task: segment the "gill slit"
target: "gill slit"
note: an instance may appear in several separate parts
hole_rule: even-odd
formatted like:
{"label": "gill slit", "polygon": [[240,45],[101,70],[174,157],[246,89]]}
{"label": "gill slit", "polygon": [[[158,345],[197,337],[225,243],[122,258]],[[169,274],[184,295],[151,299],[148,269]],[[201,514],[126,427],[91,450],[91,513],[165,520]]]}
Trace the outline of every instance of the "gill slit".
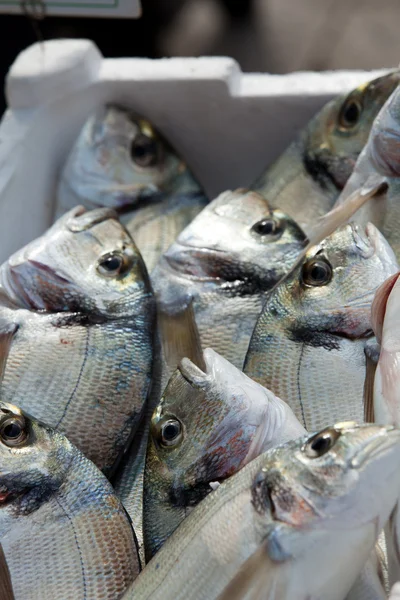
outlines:
{"label": "gill slit", "polygon": [[83,373],[88,358],[90,331],[87,327],[85,331],[86,333],[86,341],[84,355],[79,374],[76,383],[72,392],[66,404],[63,412],[59,420],[55,426],[55,428],[58,428],[65,417],[68,409],[76,393],[82,377]]}
{"label": "gill slit", "polygon": [[74,524],[72,519],[66,509],[61,502],[60,499],[55,496],[54,497],[57,503],[63,511],[67,518],[71,526],[78,551],[81,568],[83,584],[83,600],[87,600],[87,587],[83,560],[83,556]]}
{"label": "gill slit", "polygon": [[300,405],[303,423],[306,430],[307,430],[306,420],[305,417],[304,408],[302,400],[300,381],[300,376],[301,364],[304,352],[305,345],[306,344],[302,343],[299,360],[297,372],[297,380],[298,394]]}

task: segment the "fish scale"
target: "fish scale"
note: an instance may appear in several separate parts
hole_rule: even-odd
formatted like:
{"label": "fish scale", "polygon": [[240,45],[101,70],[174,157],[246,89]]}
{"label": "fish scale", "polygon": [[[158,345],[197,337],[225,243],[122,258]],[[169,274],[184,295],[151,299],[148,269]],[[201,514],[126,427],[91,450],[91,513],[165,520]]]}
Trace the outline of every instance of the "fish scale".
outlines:
{"label": "fish scale", "polygon": [[[61,435],[46,427],[33,422],[34,457],[30,458],[31,450],[30,444],[24,447],[24,455],[20,457],[7,456],[7,472],[18,474],[17,464],[22,461],[24,472],[17,476],[23,478],[26,495],[29,491],[29,484],[34,485],[35,455],[41,462],[41,490],[48,494],[43,501],[39,497],[34,504],[20,505],[16,499],[3,508],[0,518],[0,539],[11,576],[15,600],[52,600],[59,597],[68,600],[99,598],[113,600],[120,597],[139,572],[139,564],[134,536],[127,515],[108,482],[101,472]],[[2,485],[4,480],[4,461],[8,451],[3,449],[0,458],[2,465],[0,478]],[[13,406],[1,404],[1,408],[15,410]],[[7,486],[13,488],[8,475]],[[57,483],[51,480],[56,477]]]}
{"label": "fish scale", "polygon": [[[90,212],[78,207],[63,217],[43,236],[12,256],[0,269],[3,299],[0,303],[0,342],[4,345],[10,325],[16,327],[7,355],[2,385],[2,398],[21,407],[51,426],[57,427],[99,467],[110,474],[138,425],[146,402],[152,374],[155,304],[145,267],[136,246],[113,212],[105,209]],[[122,276],[103,276],[98,265],[110,258],[127,262],[127,272]]]}
{"label": "fish scale", "polygon": [[[389,245],[375,227],[369,225],[364,233],[356,225],[350,224],[341,227],[318,246],[311,248],[298,266],[270,294],[255,327],[246,358],[244,372],[287,402],[301,423],[311,432],[330,422],[349,419],[364,421],[363,392],[366,370],[365,350],[371,336],[371,324],[370,313],[373,295],[379,284],[398,270],[397,261]],[[321,265],[322,269],[326,268],[330,279],[313,285],[307,282],[307,269],[313,265]]]}
{"label": "fish scale", "polygon": [[[328,449],[315,443],[315,436],[306,436],[273,449],[258,457],[208,495],[190,514],[149,563],[124,596],[124,600],[162,600],[212,600],[220,597],[238,600],[245,597],[258,600],[257,586],[267,600],[305,600],[322,597],[326,600],[342,600],[351,588],[374,546],[378,534],[397,500],[400,474],[397,467],[400,449],[400,439],[398,430],[371,425],[358,426],[354,423],[340,423],[322,431],[316,436],[329,441]],[[384,499],[377,492],[383,484],[387,487]]]}

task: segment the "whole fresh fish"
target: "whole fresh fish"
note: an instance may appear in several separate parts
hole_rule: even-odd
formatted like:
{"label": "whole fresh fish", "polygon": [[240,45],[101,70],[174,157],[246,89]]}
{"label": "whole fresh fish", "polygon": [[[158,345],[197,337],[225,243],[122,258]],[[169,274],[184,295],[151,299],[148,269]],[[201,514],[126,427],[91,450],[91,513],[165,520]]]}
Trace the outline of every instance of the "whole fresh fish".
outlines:
{"label": "whole fresh fish", "polygon": [[220,482],[235,473],[260,454],[277,445],[304,435],[305,431],[289,407],[272,393],[250,379],[230,363],[211,349],[206,349],[204,353],[205,372],[185,357],[171,378],[152,417],[144,480],[144,529],[146,556],[147,561],[158,550],[192,508],[196,505]]}
{"label": "whole fresh fish", "polygon": [[332,207],[351,174],[358,156],[367,141],[371,126],[378,112],[400,81],[400,72],[396,70],[362,85],[345,96],[341,96],[329,102],[309,123],[296,140],[260,178],[253,187],[267,198],[273,207],[278,207],[297,221],[308,232],[308,226],[312,226],[316,218],[324,214]]}
{"label": "whole fresh fish", "polygon": [[0,402],[0,540],[11,577],[15,600],[70,600],[99,598],[113,600],[119,598],[138,574],[140,568],[134,534],[124,509],[104,475],[65,437],[55,430],[29,417],[15,406]]}
{"label": "whole fresh fish", "polygon": [[326,600],[343,600],[363,567],[397,499],[400,481],[400,432],[396,428],[350,423],[339,423],[310,436],[305,436],[263,454],[221,485],[198,505],[150,562],[123,599],[202,600],[252,598],[274,600],[322,598]]}
{"label": "whole fresh fish", "polygon": [[242,189],[225,192],[207,206],[179,236],[177,240],[162,257],[152,276],[154,288],[162,309],[171,316],[189,297],[193,299],[193,307],[202,347],[211,347],[237,367],[242,368],[249,342],[258,316],[265,300],[265,295],[290,268],[307,242],[305,235],[294,221],[279,210],[271,210],[267,201],[259,194]]}
{"label": "whole fresh fish", "polygon": [[244,370],[247,375],[286,401],[306,429],[312,431],[336,419],[357,419],[362,421],[364,416],[363,393],[366,369],[365,349],[369,345],[372,334],[370,312],[374,294],[379,285],[399,268],[390,246],[376,228],[370,224],[364,230],[353,224],[347,224],[316,246],[309,249],[302,261],[270,294],[256,325],[249,347]]}
{"label": "whole fresh fish", "polygon": [[141,252],[149,272],[153,269],[159,257],[176,238],[179,233],[207,203],[204,193],[187,166],[149,122],[134,115],[130,110],[112,105],[108,105],[101,108],[87,120],[68,158],[60,178],[55,212],[58,216],[80,203],[87,208],[110,207],[122,213],[121,218]]}
{"label": "whole fresh fish", "polygon": [[155,307],[146,269],[138,250],[125,228],[119,223],[116,213],[110,209],[98,209],[88,212],[82,207],[77,207],[59,219],[44,235],[13,255],[0,268],[0,347],[7,343],[11,332],[13,333],[2,384],[2,400],[16,404],[37,418],[59,429],[89,458],[99,467],[109,473],[137,427],[144,408],[152,374],[153,338]]}
{"label": "whole fresh fish", "polygon": [[399,156],[400,130],[400,90],[396,89],[380,111],[374,122],[367,143],[356,164],[354,171],[345,188],[337,201],[337,206],[346,202],[355,189],[367,187],[373,183],[380,182],[386,184],[386,189],[378,197],[367,202],[356,214],[354,219],[362,225],[369,220],[378,226],[393,248],[397,257],[400,258],[400,160]]}

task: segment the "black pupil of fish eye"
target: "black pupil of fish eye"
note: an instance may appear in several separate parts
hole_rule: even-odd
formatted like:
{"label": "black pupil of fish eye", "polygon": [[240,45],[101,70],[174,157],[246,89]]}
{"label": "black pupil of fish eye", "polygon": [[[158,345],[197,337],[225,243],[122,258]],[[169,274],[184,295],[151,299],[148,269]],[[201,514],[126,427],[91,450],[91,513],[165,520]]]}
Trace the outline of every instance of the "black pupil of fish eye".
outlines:
{"label": "black pupil of fish eye", "polygon": [[332,443],[332,439],[330,435],[325,433],[325,434],[316,437],[311,443],[311,448],[316,454],[320,455],[326,452],[330,447]]}
{"label": "black pupil of fish eye", "polygon": [[357,103],[353,101],[348,104],[345,108],[342,119],[344,125],[350,126],[354,126],[358,121],[360,114],[360,108]]}
{"label": "black pupil of fish eye", "polygon": [[122,262],[122,258],[118,256],[110,256],[102,260],[101,264],[102,268],[109,272],[113,272],[119,270],[121,266]]}
{"label": "black pupil of fish eye", "polygon": [[257,223],[253,226],[253,230],[257,233],[261,235],[268,235],[274,233],[276,229],[276,224],[274,220],[272,219],[263,219]]}
{"label": "black pupil of fish eye", "polygon": [[327,266],[322,263],[317,263],[312,266],[312,267],[310,271],[310,277],[315,281],[319,282],[324,281],[327,276],[328,272]]}
{"label": "black pupil of fish eye", "polygon": [[179,435],[180,431],[180,425],[176,422],[170,422],[165,425],[162,430],[163,438],[166,441],[172,441]]}
{"label": "black pupil of fish eye", "polygon": [[157,156],[157,146],[155,141],[145,135],[141,134],[134,139],[132,143],[131,150],[131,155],[133,160],[141,166],[150,166],[155,164]]}
{"label": "black pupil of fish eye", "polygon": [[14,422],[7,425],[3,428],[3,436],[7,438],[8,439],[15,439],[19,437],[21,433],[21,425],[18,423]]}

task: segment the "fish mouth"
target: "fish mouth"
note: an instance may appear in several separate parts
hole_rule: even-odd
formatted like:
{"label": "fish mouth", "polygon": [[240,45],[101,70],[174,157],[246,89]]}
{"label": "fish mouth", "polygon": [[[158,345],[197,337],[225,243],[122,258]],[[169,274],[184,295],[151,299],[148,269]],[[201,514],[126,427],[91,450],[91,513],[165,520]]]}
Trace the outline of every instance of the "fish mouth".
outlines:
{"label": "fish mouth", "polygon": [[387,426],[379,429],[374,436],[368,437],[362,445],[360,449],[355,453],[351,460],[351,468],[360,468],[368,461],[378,457],[397,445],[399,445],[400,437],[400,429],[393,426]]}
{"label": "fish mouth", "polygon": [[26,259],[25,261],[14,265],[7,263],[0,269],[0,283],[1,289],[12,304],[20,308],[38,311],[44,311],[55,310],[55,307],[36,291],[33,279],[36,278],[40,279],[42,285],[49,289],[56,286],[65,288],[71,286],[71,282],[46,264],[30,259]]}
{"label": "fish mouth", "polygon": [[180,244],[174,244],[163,256],[164,262],[173,272],[195,282],[214,283],[222,293],[244,296],[259,294],[270,290],[281,276],[276,268],[265,269],[251,262],[243,262],[238,255],[233,255],[225,251],[212,248],[203,248]]}
{"label": "fish mouth", "polygon": [[194,279],[203,280],[216,280],[221,279],[220,269],[224,265],[232,266],[233,260],[228,252],[216,249],[204,247],[198,247],[187,244],[179,243],[174,243],[167,251],[164,256],[169,266],[177,272]]}

